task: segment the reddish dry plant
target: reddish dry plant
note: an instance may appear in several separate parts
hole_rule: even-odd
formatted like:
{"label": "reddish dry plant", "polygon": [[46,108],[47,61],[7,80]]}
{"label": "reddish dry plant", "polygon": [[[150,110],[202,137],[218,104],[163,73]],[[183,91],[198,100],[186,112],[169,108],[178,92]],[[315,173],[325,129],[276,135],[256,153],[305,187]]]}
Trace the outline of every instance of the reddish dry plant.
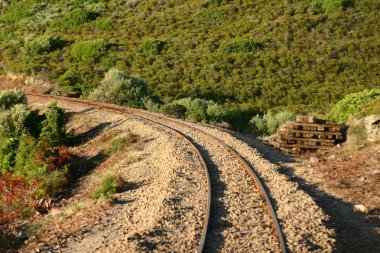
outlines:
{"label": "reddish dry plant", "polygon": [[35,190],[37,187],[37,182],[33,181],[26,183],[25,179],[21,178],[13,178],[11,173],[0,174],[0,225],[4,225],[23,215],[25,210],[34,208],[34,201],[33,197]]}
{"label": "reddish dry plant", "polygon": [[38,159],[42,161],[46,164],[47,164],[48,168],[50,171],[58,169],[68,164],[69,164],[72,159],[72,155],[69,150],[67,146],[54,147],[50,147],[48,142],[44,141],[41,146],[37,155]]}

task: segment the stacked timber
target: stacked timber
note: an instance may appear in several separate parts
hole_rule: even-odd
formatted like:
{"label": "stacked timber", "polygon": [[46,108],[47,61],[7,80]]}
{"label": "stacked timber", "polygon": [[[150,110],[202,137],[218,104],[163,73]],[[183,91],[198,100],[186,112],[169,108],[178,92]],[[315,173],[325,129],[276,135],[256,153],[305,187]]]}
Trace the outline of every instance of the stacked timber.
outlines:
{"label": "stacked timber", "polygon": [[339,143],[344,141],[344,135],[346,127],[342,124],[336,124],[324,120],[316,119],[315,117],[301,116],[297,116],[295,121],[288,121],[280,128],[279,132],[279,136],[278,140],[280,148],[285,149],[291,149],[295,148],[302,149],[314,149],[330,148],[334,146]]}

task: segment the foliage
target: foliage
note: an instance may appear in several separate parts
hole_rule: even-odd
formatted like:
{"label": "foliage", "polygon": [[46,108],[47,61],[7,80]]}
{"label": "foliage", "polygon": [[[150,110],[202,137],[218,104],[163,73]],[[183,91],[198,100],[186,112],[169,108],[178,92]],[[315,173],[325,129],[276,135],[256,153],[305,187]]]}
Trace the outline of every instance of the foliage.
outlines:
{"label": "foliage", "polygon": [[[0,54],[1,62],[0,73],[11,72],[44,76],[60,84],[82,92],[84,98],[98,86],[109,69],[114,67],[130,75],[136,74],[149,85],[150,95],[159,97],[163,100],[172,101],[185,97],[201,98],[215,101],[234,113],[227,116],[239,123],[242,117],[250,119],[253,114],[271,111],[276,112],[287,109],[299,113],[315,112],[321,114],[328,112],[334,104],[348,94],[378,87],[380,44],[379,36],[380,16],[378,1],[369,0],[356,1],[350,0],[254,1],[244,0],[144,1],[92,0],[48,1],[27,0],[15,1],[0,10]],[[39,53],[26,61],[23,51],[25,38],[47,36],[75,43]],[[76,43],[103,38],[111,46],[98,56],[85,60],[81,56],[73,57],[70,52]],[[147,51],[138,50],[147,40]],[[162,47],[156,41],[165,42]],[[72,75],[63,75],[70,70]],[[89,12],[97,15],[89,17]]]}
{"label": "foliage", "polygon": [[136,77],[130,76],[119,70],[115,69],[112,69],[108,71],[100,85],[95,89],[93,91],[89,96],[91,100],[128,106],[129,107],[143,107],[143,100],[147,95],[147,87],[146,83],[142,80]]}
{"label": "foliage", "polygon": [[20,90],[13,89],[11,90],[7,90],[0,93],[0,111],[3,110],[7,110],[17,104],[22,104],[26,105],[27,101],[26,95]]}
{"label": "foliage", "polygon": [[63,109],[57,106],[57,102],[55,101],[48,105],[45,114],[46,119],[42,123],[42,127],[40,137],[42,138],[46,138],[50,146],[58,146],[63,144],[66,137],[66,130],[64,125],[65,121],[65,114]]}
{"label": "foliage", "polygon": [[72,49],[71,51],[71,55],[75,60],[80,61],[90,61],[90,62],[94,61],[98,59],[106,54],[109,48],[109,45],[105,40],[101,39],[96,39],[98,40],[93,40],[80,42],[75,44]]}
{"label": "foliage", "polygon": [[78,9],[75,9],[69,13],[64,17],[53,22],[51,26],[53,30],[61,30],[65,31],[82,25],[93,20],[95,20],[98,15],[97,13],[88,11],[81,8],[76,8]]}
{"label": "foliage", "polygon": [[[223,120],[227,115],[227,111],[222,105],[218,104],[211,100],[208,100],[196,98],[195,99],[191,98],[184,98],[172,102],[172,104],[177,104],[182,106],[186,109],[185,114],[185,118],[192,121],[205,122],[219,122]],[[183,109],[178,108],[180,113]]]}
{"label": "foliage", "polygon": [[115,24],[114,21],[113,21],[109,19],[99,19],[97,20],[96,21],[96,27],[101,30],[104,31],[109,31],[114,28]]}
{"label": "foliage", "polygon": [[26,215],[31,212],[34,205],[33,197],[34,191],[34,186],[36,183],[34,182],[30,185],[27,184],[23,178],[16,178],[12,177],[11,173],[2,173],[0,176],[0,225],[6,224],[15,219]]}
{"label": "foliage", "polygon": [[380,115],[380,95],[369,102],[362,106],[360,113],[358,113],[358,116],[365,117],[363,116],[376,115]]}
{"label": "foliage", "polygon": [[149,39],[147,40],[146,40],[139,45],[138,51],[141,52],[147,52],[157,54],[159,54],[163,48],[164,44],[164,42],[157,40],[153,40]]}
{"label": "foliage", "polygon": [[160,108],[163,113],[169,115],[179,118],[184,118],[185,115],[187,110],[186,107],[180,104],[173,103],[169,103],[164,105]]}
{"label": "foliage", "polygon": [[62,46],[62,42],[57,39],[53,38],[49,36],[40,36],[33,38],[29,38],[25,41],[24,46],[24,54],[27,56],[36,56],[44,52],[49,52],[59,48]]}
{"label": "foliage", "polygon": [[355,3],[355,0],[323,0],[321,5],[324,12],[326,13],[330,13],[334,12],[340,8],[344,8],[353,7]]}
{"label": "foliage", "polygon": [[255,51],[263,49],[263,45],[257,42],[251,40],[243,39],[238,39],[240,40],[235,40],[227,44],[225,51],[228,53],[237,53],[242,52],[246,53],[251,52],[255,52]]}
{"label": "foliage", "polygon": [[294,114],[288,111],[282,111],[276,114],[269,112],[267,113],[262,116],[258,115],[254,116],[250,121],[250,126],[254,134],[261,136],[264,135],[271,135],[277,132],[278,128],[287,121],[292,119],[294,118]]}
{"label": "foliage", "polygon": [[25,121],[27,117],[28,113],[26,108],[25,105],[21,104],[17,104],[14,106],[6,111],[0,112],[0,135],[1,135],[7,138],[15,137],[19,137],[21,134],[25,132]]}
{"label": "foliage", "polygon": [[115,176],[107,175],[103,180],[100,186],[96,189],[94,193],[94,197],[97,198],[103,197],[108,198],[115,194],[116,192],[117,184],[116,186],[117,181]]}
{"label": "foliage", "polygon": [[339,122],[346,122],[350,114],[356,114],[360,112],[363,106],[372,100],[380,96],[380,89],[374,89],[370,90],[366,89],[360,92],[350,94],[346,96],[334,106],[330,112],[327,116],[328,119]]}

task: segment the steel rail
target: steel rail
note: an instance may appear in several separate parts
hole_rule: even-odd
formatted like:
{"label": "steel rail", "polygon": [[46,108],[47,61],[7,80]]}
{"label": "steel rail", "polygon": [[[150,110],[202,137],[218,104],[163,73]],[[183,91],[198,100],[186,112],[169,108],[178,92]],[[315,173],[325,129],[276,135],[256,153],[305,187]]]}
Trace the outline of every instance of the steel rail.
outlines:
{"label": "steel rail", "polygon": [[[239,155],[238,152],[218,138],[213,135],[206,132],[202,130],[187,124],[180,122],[176,120],[158,115],[141,110],[138,109],[126,108],[119,106],[114,105],[88,101],[72,98],[63,97],[57,96],[45,95],[30,93],[26,93],[29,95],[54,98],[59,100],[63,100],[75,102],[80,104],[93,105],[103,108],[108,108],[114,110],[123,110],[135,116],[138,114],[143,118],[147,117],[152,119],[152,117],[165,122],[171,122],[191,129],[199,132],[203,134],[217,142],[223,146],[232,156],[236,158],[253,180],[254,185],[258,188],[262,197],[266,204],[266,210],[268,214],[271,218],[272,223],[272,227],[279,242],[282,253],[286,253],[287,251],[285,240],[283,235],[281,229],[275,210],[268,193],[258,174],[254,170],[246,161],[246,160]],[[149,119],[152,121],[157,123],[159,122]]]}
{"label": "steel rail", "polygon": [[267,208],[266,210],[272,221],[272,226],[279,241],[280,247],[282,253],[286,253],[287,251],[285,240],[277,217],[276,212],[273,205],[268,193],[258,174],[254,170],[246,161],[246,160],[239,155],[238,152],[221,140],[213,135],[206,132],[202,130],[187,124],[178,121],[170,118],[167,118],[140,110],[134,109],[127,109],[132,110],[139,113],[144,115],[148,115],[148,117],[154,117],[167,122],[169,121],[186,127],[196,131],[200,132],[205,135],[214,140],[220,144],[231,154],[236,158],[253,180],[253,182],[260,192],[262,197],[266,204]]}
{"label": "steel rail", "polygon": [[54,99],[72,102],[79,104],[110,110],[114,112],[131,115],[136,118],[156,124],[168,129],[173,132],[179,137],[188,143],[195,152],[205,171],[207,179],[207,198],[206,213],[203,225],[200,242],[198,248],[198,252],[201,253],[203,250],[206,238],[209,220],[211,209],[211,182],[208,167],[203,156],[198,148],[196,147],[194,142],[188,136],[173,128],[156,121],[140,116],[128,111],[129,110],[119,106],[109,104],[105,104],[72,98],[58,96],[46,95],[44,94],[26,93],[29,96],[49,98]]}

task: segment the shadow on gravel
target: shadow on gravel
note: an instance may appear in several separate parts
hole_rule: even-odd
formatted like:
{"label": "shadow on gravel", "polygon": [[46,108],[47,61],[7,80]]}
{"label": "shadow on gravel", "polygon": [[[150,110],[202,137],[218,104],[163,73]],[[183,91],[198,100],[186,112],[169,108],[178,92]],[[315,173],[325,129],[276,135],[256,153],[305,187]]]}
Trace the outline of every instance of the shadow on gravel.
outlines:
{"label": "shadow on gravel", "polygon": [[376,232],[376,228],[380,228],[380,219],[362,214],[353,211],[353,205],[336,198],[317,188],[317,186],[309,183],[303,179],[294,175],[294,171],[291,167],[287,167],[286,163],[294,162],[293,158],[276,149],[264,144],[257,140],[246,137],[234,136],[237,138],[245,142],[258,150],[263,157],[273,163],[279,166],[279,172],[288,176],[293,181],[297,183],[302,190],[309,194],[314,200],[323,210],[327,214],[332,218],[325,226],[334,229],[336,232],[336,252],[356,252],[365,253],[380,252],[380,234]]}
{"label": "shadow on gravel", "polygon": [[[219,172],[216,165],[213,163],[209,154],[203,147],[194,142],[196,147],[200,150],[209,170],[212,191],[211,194],[211,208],[209,220],[208,229],[203,252],[220,252],[221,249],[225,241],[221,233],[233,225],[227,221],[223,218],[227,217],[227,210],[222,200],[224,196],[224,192],[226,191],[226,185],[221,181]],[[186,137],[193,141],[189,136]]]}
{"label": "shadow on gravel", "polygon": [[66,122],[70,120],[73,116],[77,115],[81,115],[86,114],[86,113],[91,111],[95,109],[93,108],[87,108],[81,111],[75,112],[66,112],[65,115]]}
{"label": "shadow on gravel", "polygon": [[77,138],[77,143],[75,144],[81,144],[85,143],[99,135],[108,127],[113,123],[111,122],[103,122],[105,123],[101,123],[94,127],[90,129],[85,132],[81,133],[76,136]]}

